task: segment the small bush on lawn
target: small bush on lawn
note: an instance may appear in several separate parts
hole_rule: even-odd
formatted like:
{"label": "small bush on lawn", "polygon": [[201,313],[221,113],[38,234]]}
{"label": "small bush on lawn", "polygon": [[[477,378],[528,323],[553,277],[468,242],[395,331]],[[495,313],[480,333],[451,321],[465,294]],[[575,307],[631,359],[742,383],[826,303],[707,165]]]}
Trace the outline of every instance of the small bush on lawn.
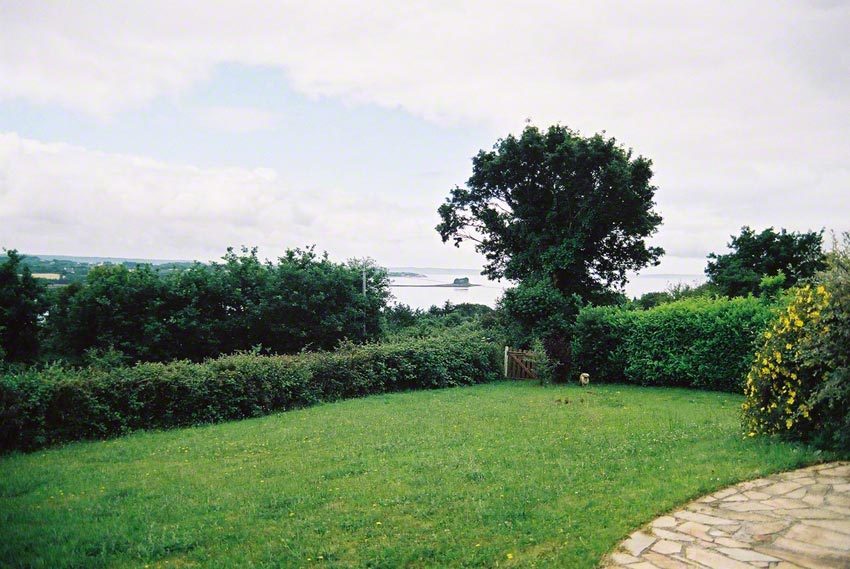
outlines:
{"label": "small bush on lawn", "polygon": [[748,374],[746,390],[747,400],[743,406],[744,426],[750,436],[761,434],[782,434],[792,438],[808,441],[825,448],[850,451],[850,325],[850,235],[845,235],[843,248],[837,249],[829,257],[830,269],[818,275],[818,283],[795,289],[790,303],[776,317],[762,338],[762,344]]}
{"label": "small bush on lawn", "polygon": [[595,380],[634,383],[642,385],[679,386],[703,389],[741,392],[758,335],[764,328],[770,317],[769,307],[757,298],[730,299],[691,298],[662,305],[650,310],[628,310],[616,307],[585,307],[578,315],[573,340],[574,367],[578,371],[588,371]]}
{"label": "small bush on lawn", "polygon": [[293,356],[262,356],[251,353],[240,353],[203,362],[141,363],[131,367],[95,368],[72,370],[55,367],[0,377],[0,450],[30,450],[65,441],[112,437],[140,429],[161,429],[252,417],[315,403],[390,391],[437,388],[485,382],[497,378],[494,348],[480,335],[449,334],[435,338],[360,346],[344,345],[336,352],[305,353]]}

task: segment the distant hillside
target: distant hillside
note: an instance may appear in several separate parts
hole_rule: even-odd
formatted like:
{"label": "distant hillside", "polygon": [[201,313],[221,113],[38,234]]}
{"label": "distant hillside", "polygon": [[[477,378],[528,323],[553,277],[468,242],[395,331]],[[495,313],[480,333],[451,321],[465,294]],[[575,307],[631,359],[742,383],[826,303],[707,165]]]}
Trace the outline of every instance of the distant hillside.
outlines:
{"label": "distant hillside", "polygon": [[96,266],[105,264],[114,265],[124,265],[131,269],[138,265],[151,265],[157,267],[157,272],[162,275],[175,271],[181,271],[191,266],[193,262],[187,261],[180,261],[116,258],[110,257],[88,257],[53,255],[37,255],[25,254],[19,270],[28,267],[35,278],[49,282],[51,286],[69,284],[73,282],[81,282],[85,280],[89,272]]}
{"label": "distant hillside", "polygon": [[182,260],[148,259],[134,258],[108,257],[67,256],[63,255],[38,254],[24,254],[28,257],[37,258],[44,260],[58,260],[95,265],[103,263],[119,264],[128,263],[150,264],[155,265],[177,263],[191,263],[194,261]]}

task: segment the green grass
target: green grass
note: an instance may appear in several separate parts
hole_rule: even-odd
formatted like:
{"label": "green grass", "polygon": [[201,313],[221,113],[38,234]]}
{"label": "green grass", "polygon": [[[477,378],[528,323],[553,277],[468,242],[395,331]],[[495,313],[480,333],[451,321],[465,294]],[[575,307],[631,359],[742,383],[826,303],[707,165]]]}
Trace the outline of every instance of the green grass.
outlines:
{"label": "green grass", "polygon": [[530,383],[500,383],[464,388],[385,395],[325,405],[243,422],[156,433],[141,433],[113,441],[75,444],[30,455],[14,455],[0,459],[0,565],[15,567],[487,567],[497,566],[590,568],[627,533],[687,500],[735,482],[813,462],[819,457],[808,448],[767,440],[742,440],[739,421],[740,397],[722,393],[612,386],[542,388]]}

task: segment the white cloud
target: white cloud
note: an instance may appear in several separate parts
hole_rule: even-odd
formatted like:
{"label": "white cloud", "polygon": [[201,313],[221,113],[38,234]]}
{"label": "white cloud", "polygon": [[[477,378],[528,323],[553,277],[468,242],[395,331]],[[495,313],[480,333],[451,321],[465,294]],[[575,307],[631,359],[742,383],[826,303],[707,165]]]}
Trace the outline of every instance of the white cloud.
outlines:
{"label": "white cloud", "polygon": [[[671,255],[698,258],[722,247],[743,224],[793,229],[848,228],[850,101],[850,5],[846,2],[681,2],[662,0],[636,3],[531,1],[521,3],[484,1],[386,3],[378,0],[293,2],[36,2],[2,0],[3,30],[0,36],[0,98],[54,103],[99,116],[109,116],[163,97],[179,97],[225,62],[282,68],[302,93],[397,108],[434,121],[485,123],[501,134],[521,127],[526,116],[542,126],[557,121],[589,133],[605,129],[655,162],[659,206],[666,221],[657,240]],[[0,186],[13,184],[12,199],[21,199],[21,188],[41,187],[26,220],[34,234],[62,217],[72,235],[80,218],[121,240],[123,224],[105,218],[144,220],[157,230],[123,244],[176,237],[167,227],[192,227],[185,237],[194,248],[209,242],[292,242],[292,238],[328,236],[342,249],[375,251],[368,241],[394,223],[400,228],[392,236],[405,235],[404,225],[424,232],[409,251],[430,251],[434,221],[426,214],[404,211],[399,217],[374,214],[372,209],[346,197],[287,201],[284,182],[250,171],[194,170],[18,140],[33,167],[12,166],[0,173]],[[243,132],[273,127],[279,117],[243,107],[211,107],[199,110],[196,118],[208,127]],[[0,204],[4,216],[10,208],[8,189]]]}
{"label": "white cloud", "polygon": [[[260,246],[262,255],[275,257],[288,248],[313,244],[338,259],[372,256],[388,264],[404,264],[409,250],[425,251],[431,244],[433,230],[419,231],[430,224],[419,212],[394,203],[365,202],[333,189],[318,194],[301,192],[288,187],[278,174],[267,169],[207,169],[169,164],[139,157],[96,152],[64,144],[44,143],[0,133],[0,246],[33,253],[74,254],[127,257],[161,258],[166,250],[170,257],[207,260],[220,257],[228,246]],[[411,249],[398,249],[401,242]]]}
{"label": "white cloud", "polygon": [[281,117],[276,113],[257,109],[242,107],[209,106],[198,109],[196,113],[196,120],[202,126],[209,129],[232,133],[248,133],[273,129],[279,122]]}

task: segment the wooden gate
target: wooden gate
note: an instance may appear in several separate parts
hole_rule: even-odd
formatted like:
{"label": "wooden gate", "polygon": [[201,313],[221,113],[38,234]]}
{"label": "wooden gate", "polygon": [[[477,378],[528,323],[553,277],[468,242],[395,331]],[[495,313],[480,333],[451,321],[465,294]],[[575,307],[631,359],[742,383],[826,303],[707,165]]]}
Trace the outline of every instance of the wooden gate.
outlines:
{"label": "wooden gate", "polygon": [[505,377],[513,379],[537,379],[535,359],[533,352],[522,350],[512,350],[507,346],[505,347],[504,368]]}

